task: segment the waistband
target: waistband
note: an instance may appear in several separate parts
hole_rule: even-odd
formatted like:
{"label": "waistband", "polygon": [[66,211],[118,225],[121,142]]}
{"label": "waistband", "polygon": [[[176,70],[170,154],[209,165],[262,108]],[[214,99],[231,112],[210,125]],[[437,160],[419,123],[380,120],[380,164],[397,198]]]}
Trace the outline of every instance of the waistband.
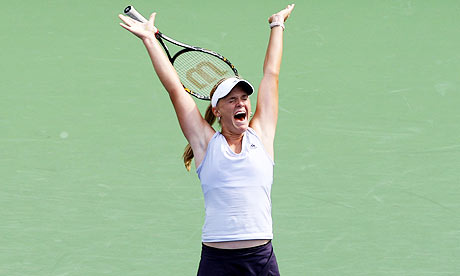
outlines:
{"label": "waistband", "polygon": [[217,256],[226,257],[232,257],[243,256],[261,253],[267,252],[271,252],[272,250],[272,245],[271,241],[270,241],[265,244],[253,247],[237,249],[223,249],[211,247],[204,244],[202,244],[202,255],[217,257]]}

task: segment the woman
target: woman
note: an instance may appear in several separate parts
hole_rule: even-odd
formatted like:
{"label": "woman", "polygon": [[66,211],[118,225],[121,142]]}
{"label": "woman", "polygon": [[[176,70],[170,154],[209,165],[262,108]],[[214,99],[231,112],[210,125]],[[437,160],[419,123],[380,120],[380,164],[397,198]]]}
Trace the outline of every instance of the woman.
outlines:
{"label": "woman", "polygon": [[[271,243],[273,237],[272,228],[270,193],[273,180],[274,141],[278,111],[278,80],[282,55],[284,23],[295,6],[291,5],[269,17],[271,31],[263,68],[263,77],[258,90],[257,105],[254,116],[250,120],[251,108],[249,97],[254,91],[253,86],[247,81],[237,78],[222,79],[213,89],[211,103],[206,113],[206,121],[201,115],[194,100],[184,90],[177,74],[154,36],[156,29],[154,25],[156,13],[152,14],[148,22],[141,23],[122,15],[118,15],[123,22],[120,25],[141,39],[146,47],[158,77],[169,94],[178,118],[181,129],[190,145],[184,154],[185,165],[189,170],[191,160],[194,156],[198,175],[200,179],[204,195],[206,212],[202,238],[203,244],[198,275],[279,275],[278,267]],[[212,126],[216,117],[221,125],[221,131],[215,131]]]}

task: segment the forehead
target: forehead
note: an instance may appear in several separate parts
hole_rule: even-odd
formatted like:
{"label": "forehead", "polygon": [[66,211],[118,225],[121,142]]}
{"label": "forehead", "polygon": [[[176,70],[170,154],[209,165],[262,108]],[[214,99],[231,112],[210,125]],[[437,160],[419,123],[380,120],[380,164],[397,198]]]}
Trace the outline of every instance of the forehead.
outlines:
{"label": "forehead", "polygon": [[248,96],[248,94],[241,86],[237,85],[238,86],[235,86],[225,98],[236,97],[240,97],[238,96],[244,95]]}

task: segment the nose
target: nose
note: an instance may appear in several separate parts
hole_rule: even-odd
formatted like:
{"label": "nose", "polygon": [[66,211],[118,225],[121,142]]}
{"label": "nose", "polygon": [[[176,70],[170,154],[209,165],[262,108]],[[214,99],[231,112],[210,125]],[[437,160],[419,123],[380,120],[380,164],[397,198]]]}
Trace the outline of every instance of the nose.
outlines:
{"label": "nose", "polygon": [[237,99],[236,105],[239,107],[244,105],[243,102],[244,104],[244,100],[240,98],[241,99]]}

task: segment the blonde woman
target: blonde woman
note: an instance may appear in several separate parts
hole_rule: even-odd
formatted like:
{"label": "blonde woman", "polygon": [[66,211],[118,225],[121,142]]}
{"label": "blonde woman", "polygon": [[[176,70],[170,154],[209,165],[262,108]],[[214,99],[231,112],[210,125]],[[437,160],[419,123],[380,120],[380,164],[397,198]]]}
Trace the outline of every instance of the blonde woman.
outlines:
{"label": "blonde woman", "polygon": [[[189,144],[184,154],[184,162],[189,171],[193,157],[201,183],[205,201],[205,221],[202,234],[202,253],[197,275],[279,275],[278,267],[271,242],[273,238],[270,195],[273,178],[274,154],[274,142],[278,113],[278,80],[282,55],[284,24],[295,6],[289,4],[286,8],[270,16],[268,20],[271,28],[268,46],[263,66],[263,77],[258,89],[256,110],[251,120],[251,103],[249,97],[254,91],[253,86],[245,80],[237,78],[223,79],[214,86],[210,105],[203,119],[195,102],[189,94],[185,92],[177,74],[154,36],[156,29],[154,24],[156,13],[152,14],[148,22],[141,23],[119,14],[121,21],[120,25],[141,39],[147,49],[156,73],[169,95],[174,107],[181,129]],[[212,125],[217,117],[222,130],[216,131]]]}

